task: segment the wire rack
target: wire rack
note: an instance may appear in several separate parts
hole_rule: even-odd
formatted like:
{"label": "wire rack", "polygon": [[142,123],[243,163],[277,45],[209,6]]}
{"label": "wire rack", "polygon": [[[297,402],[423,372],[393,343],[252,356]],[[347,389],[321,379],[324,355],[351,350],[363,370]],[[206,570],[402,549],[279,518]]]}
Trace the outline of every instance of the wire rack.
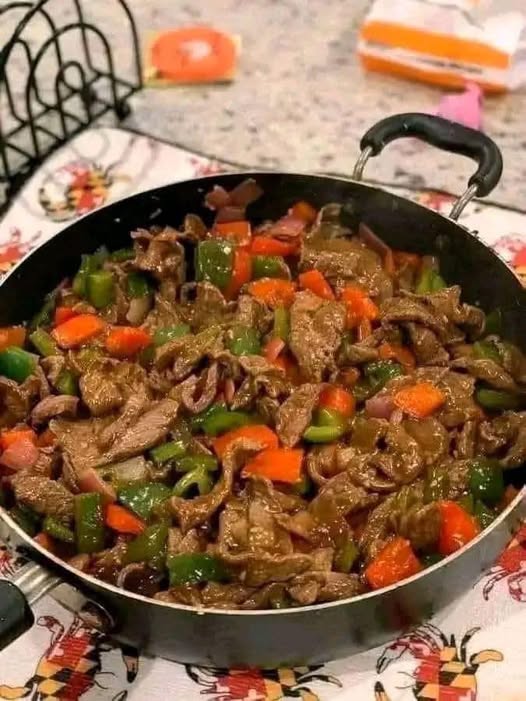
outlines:
{"label": "wire rack", "polygon": [[[142,87],[141,59],[137,31],[131,11],[124,0],[102,0],[102,4],[89,0],[72,0],[67,4],[62,0],[17,1],[4,3],[0,0],[0,144],[0,207],[17,192],[36,167],[54,150],[107,113],[113,112],[119,122],[130,114],[129,98]],[[96,6],[107,10],[111,4],[117,4],[122,12],[122,22],[116,23],[113,11],[110,23],[92,13]],[[129,32],[129,41],[113,42],[112,31]],[[127,56],[116,50],[115,46],[126,47]],[[7,31],[9,36],[1,37]]]}

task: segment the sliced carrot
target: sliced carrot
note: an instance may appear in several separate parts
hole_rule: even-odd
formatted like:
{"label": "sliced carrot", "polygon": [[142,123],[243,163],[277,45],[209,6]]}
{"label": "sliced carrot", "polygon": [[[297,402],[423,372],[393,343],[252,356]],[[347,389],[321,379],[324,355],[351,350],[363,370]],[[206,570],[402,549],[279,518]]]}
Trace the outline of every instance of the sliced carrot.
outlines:
{"label": "sliced carrot", "polygon": [[213,237],[214,236],[225,239],[244,247],[250,246],[252,238],[251,231],[251,226],[249,221],[242,220],[240,221],[224,222],[216,223],[212,230]]}
{"label": "sliced carrot", "polygon": [[341,298],[347,307],[347,326],[350,328],[355,328],[359,326],[361,320],[364,319],[371,321],[377,320],[379,316],[379,310],[377,306],[362,288],[355,285],[348,285],[341,291]]}
{"label": "sliced carrot", "polygon": [[270,362],[274,362],[278,357],[285,347],[286,343],[281,338],[275,337],[268,341],[264,348],[264,357]]}
{"label": "sliced carrot", "polygon": [[466,511],[458,504],[452,501],[441,501],[439,504],[441,518],[441,522],[438,546],[438,551],[445,556],[454,552],[476,537],[480,531],[480,527],[475,518]]}
{"label": "sliced carrot", "polygon": [[60,306],[56,308],[54,318],[54,326],[58,326],[70,319],[80,314],[71,307],[64,306]]}
{"label": "sliced carrot", "polygon": [[343,388],[333,385],[323,389],[320,395],[318,404],[320,408],[323,408],[335,411],[339,413],[346,418],[350,418],[354,414],[355,408],[355,401],[353,395]]}
{"label": "sliced carrot", "polygon": [[296,254],[298,251],[298,247],[296,243],[289,243],[267,236],[261,235],[253,238],[251,245],[251,253],[254,255],[271,255],[284,256],[284,257]]}
{"label": "sliced carrot", "polygon": [[236,297],[242,287],[250,281],[252,273],[252,261],[250,253],[243,249],[244,248],[237,247],[234,252],[234,260],[231,280],[225,292],[226,298],[230,300]]}
{"label": "sliced carrot", "polygon": [[502,501],[503,507],[508,506],[516,497],[519,493],[518,489],[512,485],[508,485],[505,490]]}
{"label": "sliced carrot", "polygon": [[372,589],[378,589],[389,586],[395,583],[411,576],[421,571],[422,566],[414,552],[409,541],[400,537],[395,537],[382,549],[365,570],[365,576]]}
{"label": "sliced carrot", "polygon": [[398,344],[384,342],[378,347],[379,357],[383,360],[395,360],[408,370],[414,369],[416,365],[416,361],[414,356],[410,350]]}
{"label": "sliced carrot", "polygon": [[31,428],[23,428],[17,429],[3,431],[0,435],[0,446],[2,450],[6,450],[8,447],[21,440],[27,440],[35,445],[37,442],[37,434]]}
{"label": "sliced carrot", "polygon": [[298,449],[274,448],[270,448],[259,453],[245,465],[241,476],[255,475],[275,481],[290,483],[295,483],[299,481],[301,477],[301,469],[303,458],[303,451]]}
{"label": "sliced carrot", "polygon": [[47,428],[43,433],[38,436],[37,441],[37,447],[50,447],[54,445],[57,439],[56,436],[51,429]]}
{"label": "sliced carrot", "polygon": [[56,554],[57,547],[57,543],[53,540],[54,539],[45,532],[41,532],[34,536],[34,540],[40,545],[51,553]]}
{"label": "sliced carrot", "polygon": [[248,290],[251,295],[265,303],[272,308],[276,308],[279,306],[289,307],[293,302],[295,293],[295,287],[293,283],[287,280],[274,278],[263,278],[252,282],[248,286]]}
{"label": "sliced carrot", "polygon": [[330,285],[320,271],[314,269],[300,274],[298,278],[299,284],[303,289],[309,290],[321,298],[329,300],[335,300],[335,295]]}
{"label": "sliced carrot", "polygon": [[10,346],[16,346],[21,347],[24,345],[26,337],[26,329],[21,326],[8,327],[0,328],[0,351]]}
{"label": "sliced carrot", "polygon": [[114,327],[110,332],[106,338],[105,343],[106,348],[111,355],[118,358],[123,358],[130,357],[147,348],[152,342],[152,338],[148,332],[141,328],[130,326],[123,326],[119,327]]}
{"label": "sliced carrot", "polygon": [[311,205],[305,201],[300,201],[296,202],[288,212],[295,217],[304,221],[308,224],[312,224],[316,220],[317,212],[315,208]]}
{"label": "sliced carrot", "polygon": [[421,264],[421,258],[419,255],[402,251],[393,251],[393,259],[396,266],[399,267],[406,265],[410,267],[419,268]]}
{"label": "sliced carrot", "polygon": [[406,413],[416,418],[425,418],[429,416],[442,406],[445,401],[445,396],[440,390],[430,383],[426,382],[422,382],[411,386],[403,388],[394,394],[393,401],[396,406]]}
{"label": "sliced carrot", "polygon": [[263,424],[254,424],[234,429],[213,440],[213,446],[215,451],[219,458],[222,458],[231,443],[239,438],[243,438],[260,443],[266,448],[278,448],[278,438],[275,432]]}
{"label": "sliced carrot", "polygon": [[384,257],[384,271],[391,277],[395,275],[396,269],[393,252],[390,248],[389,248]]}
{"label": "sliced carrot", "polygon": [[65,349],[74,348],[82,345],[101,333],[105,328],[105,322],[98,316],[91,314],[81,314],[71,318],[58,326],[53,330],[52,334],[60,346]]}
{"label": "sliced carrot", "polygon": [[120,533],[138,535],[144,531],[145,527],[144,521],[123,507],[117,504],[112,503],[107,506],[106,510],[105,521],[107,526]]}

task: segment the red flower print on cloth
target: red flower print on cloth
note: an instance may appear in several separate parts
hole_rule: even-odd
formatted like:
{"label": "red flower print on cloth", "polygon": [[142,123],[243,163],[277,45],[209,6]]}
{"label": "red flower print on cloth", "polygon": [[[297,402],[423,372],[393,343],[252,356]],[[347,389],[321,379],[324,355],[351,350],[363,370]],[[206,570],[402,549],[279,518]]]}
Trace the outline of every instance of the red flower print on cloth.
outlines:
{"label": "red flower print on cloth", "polygon": [[5,273],[17,262],[31,250],[34,248],[41,237],[41,232],[38,232],[26,240],[22,240],[22,231],[16,227],[10,230],[6,241],[0,243],[0,273]]}
{"label": "red flower print on cloth", "polygon": [[483,596],[487,601],[496,584],[502,580],[506,580],[509,594],[514,601],[526,602],[526,524],[522,526],[506,548],[501,554],[492,568],[484,575],[485,583],[483,589]]}
{"label": "red flower print on cloth", "polygon": [[190,156],[189,161],[194,170],[194,177],[200,177],[222,173],[226,171],[225,167],[217,161],[205,159],[201,157],[194,156]]}
{"label": "red flower print on cloth", "polygon": [[[477,701],[477,686],[476,673],[480,664],[491,661],[498,662],[503,660],[503,654],[496,650],[485,650],[468,655],[467,647],[472,637],[478,632],[479,627],[466,631],[458,647],[454,634],[448,638],[437,626],[428,624],[401,636],[383,650],[377,662],[377,672],[381,673],[393,662],[398,660],[407,652],[419,662],[412,675],[413,680],[411,686],[415,698],[421,701]],[[389,697],[380,681],[374,687],[375,701],[389,701]]]}
{"label": "red flower print on cloth", "polygon": [[[40,616],[37,621],[37,625],[47,629],[50,634],[50,641],[39,660],[33,675],[20,688],[0,684],[0,699],[20,699],[29,697],[34,701],[58,700],[71,701],[78,701],[93,688],[100,685],[97,681],[97,677],[102,671],[102,653],[110,651],[114,648],[108,643],[104,635],[89,627],[77,616],[67,629],[55,616]],[[137,653],[133,648],[122,648],[122,657],[127,670],[127,680],[132,683],[137,673]],[[113,697],[113,701],[123,701],[127,694],[125,689]]]}
{"label": "red flower print on cloth", "polygon": [[263,670],[255,669],[243,670],[201,667],[193,665],[186,665],[186,671],[189,677],[197,684],[202,687],[201,693],[207,697],[207,701],[275,701],[281,701],[287,699],[299,699],[303,701],[321,701],[320,697],[311,689],[311,684],[316,681],[341,687],[341,682],[334,677],[322,673],[323,665],[297,668],[285,668],[273,670]]}

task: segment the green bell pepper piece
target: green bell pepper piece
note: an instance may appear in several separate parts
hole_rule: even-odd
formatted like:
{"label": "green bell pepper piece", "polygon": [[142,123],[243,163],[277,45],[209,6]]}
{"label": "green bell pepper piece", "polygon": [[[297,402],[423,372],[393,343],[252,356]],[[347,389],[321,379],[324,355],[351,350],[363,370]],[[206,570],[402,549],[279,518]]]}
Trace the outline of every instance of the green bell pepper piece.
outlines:
{"label": "green bell pepper piece", "polygon": [[492,523],[494,519],[496,514],[490,509],[481,501],[477,500],[475,503],[473,513],[475,517],[478,521],[482,529],[486,528]]}
{"label": "green bell pepper piece", "polygon": [[0,374],[19,383],[23,382],[34,372],[36,365],[36,357],[32,354],[16,346],[11,346],[0,352]]}
{"label": "green bell pepper piece", "polygon": [[423,295],[438,291],[446,287],[446,283],[437,271],[431,268],[425,268],[422,272],[416,286],[415,292],[418,294]]}
{"label": "green bell pepper piece", "polygon": [[238,356],[259,354],[261,352],[261,348],[259,336],[256,330],[250,327],[236,326],[231,330],[232,336],[227,339],[227,347],[233,354]]}
{"label": "green bell pepper piece", "polygon": [[345,431],[345,426],[341,425],[330,425],[320,426],[312,425],[307,428],[303,434],[303,439],[308,442],[317,443],[325,443],[332,442],[339,439]]}
{"label": "green bell pepper piece", "polygon": [[114,251],[109,254],[109,259],[114,262],[123,262],[134,259],[136,254],[133,248],[121,248]]}
{"label": "green bell pepper piece", "polygon": [[49,326],[52,322],[58,296],[59,292],[57,288],[45,296],[43,305],[39,311],[33,318],[30,325],[30,329],[34,330],[39,327]]}
{"label": "green bell pepper piece", "polygon": [[90,274],[99,270],[104,262],[108,259],[108,250],[104,247],[100,247],[93,255],[83,254],[81,257],[81,264],[77,273],[73,280],[72,288],[75,293],[76,294],[81,297],[86,297],[88,294],[87,279]]}
{"label": "green bell pepper piece", "polygon": [[475,395],[476,401],[484,408],[490,410],[510,410],[519,408],[521,402],[518,396],[507,392],[485,388],[480,388],[476,390]]}
{"label": "green bell pepper piece", "polygon": [[307,473],[302,471],[301,476],[299,482],[290,485],[291,491],[299,496],[304,497],[308,496],[312,489],[313,485],[312,481]]}
{"label": "green bell pepper piece", "polygon": [[43,522],[43,531],[54,538],[63,542],[71,543],[75,542],[75,533],[70,529],[57,520],[50,516],[46,516]]}
{"label": "green bell pepper piece", "polygon": [[473,344],[473,353],[476,359],[487,359],[492,360],[500,364],[502,359],[498,350],[492,342],[488,341],[478,341]]}
{"label": "green bell pepper piece", "polygon": [[247,413],[239,411],[229,411],[225,408],[216,411],[204,419],[202,423],[202,429],[204,433],[210,436],[216,436],[231,430],[253,423],[253,417]]}
{"label": "green bell pepper piece", "polygon": [[77,550],[81,553],[93,553],[104,549],[105,531],[103,513],[103,504],[101,494],[92,492],[79,494],[75,496],[75,512],[76,538]]}
{"label": "green bell pepper piece", "polygon": [[146,276],[136,272],[133,272],[128,274],[126,281],[127,292],[130,297],[135,298],[140,298],[148,295],[152,291]]}
{"label": "green bell pepper piece", "polygon": [[78,396],[78,380],[75,374],[71,371],[67,369],[63,369],[59,374],[56,383],[56,389],[62,394],[74,396]]}
{"label": "green bell pepper piece", "polygon": [[195,584],[213,581],[214,582],[225,582],[230,579],[228,570],[224,563],[216,557],[207,553],[184,553],[177,555],[169,555],[166,562],[169,574],[169,583],[171,587],[188,584]]}
{"label": "green bell pepper piece", "polygon": [[359,549],[353,540],[349,540],[337,550],[334,557],[334,566],[337,571],[348,574],[351,570],[359,555]]}
{"label": "green bell pepper piece", "polygon": [[156,464],[160,464],[181,456],[185,454],[186,448],[185,443],[179,440],[166,443],[157,446],[151,449],[149,455]]}
{"label": "green bell pepper piece", "polygon": [[388,360],[383,361],[375,361],[366,364],[363,369],[365,376],[358,381],[353,389],[353,394],[357,402],[362,402],[374,395],[379,391],[392,379],[404,374],[402,366],[398,363]]}
{"label": "green bell pepper piece", "polygon": [[273,336],[281,339],[286,342],[288,341],[290,324],[289,321],[289,311],[284,307],[277,307],[274,311]]}
{"label": "green bell pepper piece", "polygon": [[102,309],[110,305],[114,299],[114,281],[113,274],[109,271],[103,270],[88,274],[86,278],[86,289],[88,301],[97,309]]}
{"label": "green bell pepper piece", "polygon": [[18,525],[29,535],[33,537],[38,533],[40,529],[41,517],[31,509],[23,504],[18,504],[9,511],[9,514]]}
{"label": "green bell pepper piece", "polygon": [[447,469],[442,466],[435,466],[428,469],[424,483],[424,501],[427,503],[444,499],[448,494],[450,487],[450,481]]}
{"label": "green bell pepper piece", "polygon": [[170,497],[171,491],[169,487],[161,483],[148,483],[124,487],[118,491],[118,498],[121,503],[141,517],[145,522],[149,520],[155,507]]}
{"label": "green bell pepper piece", "polygon": [[184,474],[174,485],[172,493],[176,496],[182,497],[187,494],[191,487],[196,486],[200,495],[208,494],[211,490],[213,486],[213,480],[208,469],[204,466],[198,466]]}
{"label": "green bell pepper piece", "polygon": [[341,427],[345,426],[346,422],[343,416],[338,412],[334,410],[324,408],[322,409],[318,409],[316,413],[316,425],[321,426],[336,426]]}
{"label": "green bell pepper piece", "polygon": [[502,313],[498,308],[486,315],[484,329],[484,335],[502,335],[503,326]]}
{"label": "green bell pepper piece", "polygon": [[200,242],[196,248],[196,258],[195,262],[196,280],[210,282],[220,289],[225,290],[228,286],[231,280],[233,267],[234,251],[234,246],[224,241],[206,240]]}
{"label": "green bell pepper piece", "polygon": [[29,339],[37,350],[43,357],[47,357],[62,354],[52,336],[42,328],[38,327],[34,332],[30,334]]}
{"label": "green bell pepper piece", "polygon": [[505,490],[503,474],[502,468],[498,460],[480,457],[472,461],[469,483],[469,488],[471,493],[475,499],[480,500],[489,505],[493,505],[499,502],[503,496]]}
{"label": "green bell pepper piece", "polygon": [[180,324],[175,326],[161,328],[156,330],[153,337],[154,345],[158,347],[172,340],[188,335],[191,331],[190,327],[186,324]]}
{"label": "green bell pepper piece", "polygon": [[458,501],[459,505],[468,513],[472,515],[474,513],[475,505],[475,500],[472,493],[462,496]]}
{"label": "green bell pepper piece", "polygon": [[269,278],[283,278],[288,279],[290,276],[290,270],[282,257],[278,256],[269,256],[257,255],[252,257],[252,279]]}
{"label": "green bell pepper piece", "polygon": [[165,559],[166,549],[166,543],[168,535],[168,524],[161,522],[147,527],[142,533],[133,540],[129,542],[123,559],[126,565],[133,562],[146,562],[151,566],[157,569],[161,568]]}
{"label": "green bell pepper piece", "polygon": [[190,420],[190,428],[193,433],[203,430],[203,424],[209,417],[213,417],[214,415],[223,413],[223,412],[227,411],[226,404],[219,402],[220,403],[215,403],[202,412],[193,416]]}
{"label": "green bell pepper piece", "polygon": [[184,456],[175,460],[176,470],[182,472],[188,472],[197,468],[202,468],[209,471],[214,471],[218,469],[218,460],[214,457],[210,455],[197,454],[195,455],[190,455]]}

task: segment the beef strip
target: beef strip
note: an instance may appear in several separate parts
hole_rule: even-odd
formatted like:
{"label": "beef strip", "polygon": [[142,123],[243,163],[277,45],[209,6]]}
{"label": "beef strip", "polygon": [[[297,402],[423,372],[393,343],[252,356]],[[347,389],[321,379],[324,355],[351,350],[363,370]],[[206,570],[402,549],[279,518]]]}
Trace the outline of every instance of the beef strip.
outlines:
{"label": "beef strip", "polygon": [[491,359],[478,359],[471,357],[462,357],[456,359],[451,362],[451,368],[457,370],[467,370],[467,372],[478,380],[482,380],[490,386],[500,390],[515,392],[518,388],[512,376],[498,363]]}
{"label": "beef strip", "polygon": [[40,475],[35,475],[23,470],[10,479],[14,492],[17,501],[29,507],[38,514],[51,516],[64,523],[68,524],[73,517],[74,509],[74,500],[72,494],[61,484],[57,481]]}
{"label": "beef strip", "polygon": [[66,395],[50,395],[39,402],[33,409],[31,413],[31,422],[36,425],[46,423],[50,419],[57,416],[76,416],[79,399],[77,397]]}
{"label": "beef strip", "polygon": [[323,486],[332,477],[338,472],[337,458],[338,448],[337,444],[328,444],[330,445],[315,446],[307,453],[306,460],[307,471],[310,477],[317,486]]}
{"label": "beef strip", "polygon": [[399,535],[409,540],[413,548],[418,551],[425,550],[436,550],[436,546],[438,542],[441,523],[440,511],[436,502],[424,505],[416,505],[392,514],[394,531]]}
{"label": "beef strip", "polygon": [[362,554],[364,555],[366,562],[370,562],[384,546],[388,537],[392,532],[392,515],[396,512],[397,504],[395,494],[389,496],[369,514],[359,541],[359,547]]}
{"label": "beef strip", "polygon": [[124,405],[120,414],[117,418],[102,429],[97,439],[97,444],[102,451],[105,450],[123,436],[144,411],[149,401],[146,393],[139,392],[130,396]]}
{"label": "beef strip", "polygon": [[92,416],[101,416],[109,413],[119,408],[125,402],[124,397],[117,383],[112,376],[111,370],[111,366],[100,367],[95,365],[80,377],[79,386],[83,402],[88,408]]}
{"label": "beef strip", "polygon": [[421,297],[429,307],[438,314],[445,317],[453,324],[467,327],[475,337],[481,334],[484,327],[485,319],[485,313],[480,309],[471,305],[460,303],[461,289],[458,285],[454,285]]}
{"label": "beef strip", "polygon": [[305,430],[311,422],[312,414],[318,402],[321,389],[321,385],[311,384],[303,384],[293,390],[289,398],[283,402],[277,412],[276,421],[276,430],[281,441],[286,447],[291,447],[297,444],[300,440]]}
{"label": "beef strip", "polygon": [[457,431],[455,443],[455,447],[453,451],[453,457],[460,459],[474,458],[476,448],[477,432],[477,422],[473,421],[468,421],[459,429]]}
{"label": "beef strip", "polygon": [[390,424],[385,437],[386,450],[371,456],[368,462],[378,469],[396,484],[408,484],[417,478],[424,468],[424,460],[417,441],[407,432],[404,426]]}
{"label": "beef strip", "polygon": [[149,273],[161,282],[167,279],[173,280],[177,286],[184,282],[185,274],[184,250],[178,239],[180,235],[176,230],[166,227],[158,235],[153,235],[149,232],[142,230],[132,233],[132,237],[136,242],[136,255],[134,263],[138,269]]}
{"label": "beef strip", "polygon": [[218,326],[212,326],[194,335],[184,336],[165,343],[156,350],[154,363],[156,368],[161,371],[171,366],[173,379],[176,381],[184,379],[202,359],[209,355],[220,352],[223,346],[222,331]]}
{"label": "beef strip", "polygon": [[183,318],[192,328],[194,332],[202,331],[212,325],[231,323],[234,315],[233,309],[236,304],[228,303],[220,290],[209,282],[185,283],[181,290],[181,301],[180,312]]}
{"label": "beef strip", "polygon": [[199,413],[207,409],[212,403],[217,395],[218,387],[218,367],[217,363],[213,363],[202,372],[200,376],[192,375],[174,388],[170,393],[170,397],[180,402],[190,413],[195,414]]}
{"label": "beef strip", "polygon": [[241,295],[238,297],[236,312],[234,316],[234,324],[256,329],[260,334],[264,334],[268,332],[272,324],[273,316],[271,312],[266,305],[249,295]]}
{"label": "beef strip", "polygon": [[299,367],[304,380],[312,382],[320,382],[324,378],[324,374],[335,369],[335,353],[340,345],[345,327],[346,313],[344,305],[337,302],[325,301],[310,292],[306,291],[297,294],[290,310],[290,334],[289,345],[298,362]]}
{"label": "beef strip", "polygon": [[60,418],[50,420],[49,428],[57,438],[58,444],[68,457],[74,470],[77,474],[87,468],[94,467],[105,462],[97,445],[97,438],[107,424],[107,419],[89,419],[72,421]]}
{"label": "beef strip", "polygon": [[23,383],[19,384],[13,380],[0,376],[0,426],[10,426],[19,421],[25,420],[33,405],[39,397],[39,383],[33,375],[27,378]]}
{"label": "beef strip", "polygon": [[106,462],[113,462],[126,459],[139,454],[161,442],[168,434],[176,420],[179,406],[177,402],[167,398],[153,404],[140,416],[135,424],[129,427],[125,434],[117,438],[105,453],[104,458]]}
{"label": "beef strip", "polygon": [[222,462],[222,473],[217,483],[209,494],[199,496],[192,499],[186,499],[175,496],[171,498],[170,503],[171,509],[177,520],[183,533],[209,520],[214,513],[219,509],[231,492],[235,473],[241,468],[248,457],[262,448],[259,443],[241,438],[232,442],[224,455]]}
{"label": "beef strip", "polygon": [[440,342],[435,332],[418,323],[410,322],[404,325],[408,332],[412,350],[418,363],[425,365],[434,365],[436,366],[447,365],[449,361],[449,355],[447,351]]}
{"label": "beef strip", "polygon": [[434,313],[427,307],[425,303],[414,296],[406,296],[402,297],[394,297],[386,300],[380,307],[380,314],[382,323],[386,322],[390,324],[401,323],[405,324],[409,322],[417,323],[434,332],[440,341],[444,342],[448,340],[448,330],[447,319],[443,316],[438,315]]}
{"label": "beef strip", "polygon": [[386,298],[392,295],[392,282],[383,269],[381,257],[357,239],[336,238],[331,240],[321,239],[311,239],[304,246],[300,263],[301,270],[318,269],[335,287],[341,287],[347,282],[356,282],[365,288],[370,295]]}
{"label": "beef strip", "polygon": [[416,420],[408,419],[403,422],[403,428],[417,443],[425,466],[431,465],[443,459],[448,455],[450,439],[447,431],[437,419],[431,418]]}

